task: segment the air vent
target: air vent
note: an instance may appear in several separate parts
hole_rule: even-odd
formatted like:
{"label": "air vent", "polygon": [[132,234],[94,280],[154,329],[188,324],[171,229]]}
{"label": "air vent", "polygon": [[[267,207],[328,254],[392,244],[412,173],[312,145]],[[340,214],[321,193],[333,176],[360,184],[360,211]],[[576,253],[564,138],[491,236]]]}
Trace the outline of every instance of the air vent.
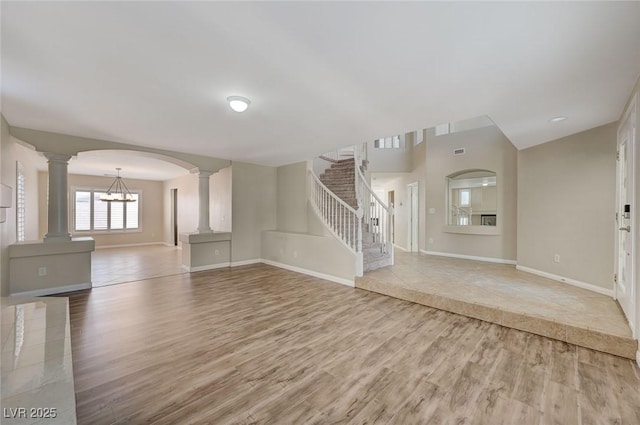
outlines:
{"label": "air vent", "polygon": [[455,148],[453,152],[455,156],[460,155],[466,154],[465,153],[465,148],[456,148],[456,150]]}

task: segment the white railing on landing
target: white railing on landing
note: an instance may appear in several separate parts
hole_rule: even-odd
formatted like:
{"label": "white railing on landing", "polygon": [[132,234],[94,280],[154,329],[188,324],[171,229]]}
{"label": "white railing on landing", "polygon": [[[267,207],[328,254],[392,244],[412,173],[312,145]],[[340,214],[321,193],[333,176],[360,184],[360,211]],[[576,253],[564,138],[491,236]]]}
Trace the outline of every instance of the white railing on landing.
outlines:
{"label": "white railing on landing", "polygon": [[362,276],[363,265],[362,248],[362,210],[356,210],[338,197],[324,185],[311,169],[308,170],[309,197],[312,206],[316,213],[320,216],[331,232],[338,239],[353,252],[356,254],[356,276]]}
{"label": "white railing on landing", "polygon": [[319,156],[320,158],[325,160],[331,162],[335,163],[346,159],[350,159],[354,157],[354,147],[348,147],[337,150],[326,152]]}
{"label": "white railing on landing", "polygon": [[394,231],[393,226],[393,216],[394,212],[392,207],[386,205],[375,193],[371,188],[362,172],[361,167],[365,159],[366,151],[366,146],[360,147],[356,146],[354,151],[356,196],[363,212],[364,222],[367,226],[369,232],[373,234],[374,242],[379,242],[381,245],[381,252],[386,253],[390,253],[393,265],[393,235]]}

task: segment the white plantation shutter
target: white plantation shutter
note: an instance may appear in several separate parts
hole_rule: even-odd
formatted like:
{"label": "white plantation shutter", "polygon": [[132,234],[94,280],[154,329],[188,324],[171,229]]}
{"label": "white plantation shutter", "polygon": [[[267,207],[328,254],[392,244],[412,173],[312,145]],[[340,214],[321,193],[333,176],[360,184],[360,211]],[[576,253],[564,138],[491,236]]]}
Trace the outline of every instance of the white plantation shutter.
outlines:
{"label": "white plantation shutter", "polygon": [[130,202],[126,204],[126,229],[135,229],[139,228],[139,194],[133,193],[132,195],[136,202]]}
{"label": "white plantation shutter", "polygon": [[16,167],[17,171],[16,198],[17,213],[16,218],[17,241],[24,241],[25,239],[25,178],[23,166],[20,162],[17,162]]}
{"label": "white plantation shutter", "polygon": [[131,230],[140,228],[140,211],[141,193],[131,193],[136,201],[127,203],[117,202],[104,202],[99,199],[106,193],[90,190],[76,190],[74,193],[74,231],[92,231]]}
{"label": "white plantation shutter", "polygon": [[85,191],[75,191],[75,230],[91,230],[91,192]]}
{"label": "white plantation shutter", "polygon": [[124,229],[124,202],[112,202],[109,204],[111,209],[110,214],[110,229],[117,230]]}
{"label": "white plantation shutter", "polygon": [[108,230],[108,203],[100,200],[101,195],[102,196],[106,194],[103,192],[94,192],[94,205],[93,228],[95,230]]}

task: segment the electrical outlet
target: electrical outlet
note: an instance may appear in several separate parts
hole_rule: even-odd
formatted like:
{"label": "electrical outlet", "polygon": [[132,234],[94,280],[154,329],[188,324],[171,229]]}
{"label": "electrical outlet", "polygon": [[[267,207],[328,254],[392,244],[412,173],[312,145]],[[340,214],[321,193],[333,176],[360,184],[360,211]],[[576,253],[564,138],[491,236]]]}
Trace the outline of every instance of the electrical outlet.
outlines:
{"label": "electrical outlet", "polygon": [[214,255],[218,256],[220,253],[221,252],[217,249],[214,250]]}
{"label": "electrical outlet", "polygon": [[293,253],[293,257],[296,258],[298,257],[298,254],[296,250],[294,250]]}
{"label": "electrical outlet", "polygon": [[47,268],[45,267],[39,267],[38,272],[39,277],[46,276],[47,274]]}
{"label": "electrical outlet", "polygon": [[560,256],[559,254],[555,254],[554,257],[554,262],[556,263],[560,263]]}
{"label": "electrical outlet", "polygon": [[429,208],[429,214],[435,214],[435,208]]}
{"label": "electrical outlet", "polygon": [[428,241],[429,244],[433,244],[434,243],[434,239],[433,238],[429,238]]}

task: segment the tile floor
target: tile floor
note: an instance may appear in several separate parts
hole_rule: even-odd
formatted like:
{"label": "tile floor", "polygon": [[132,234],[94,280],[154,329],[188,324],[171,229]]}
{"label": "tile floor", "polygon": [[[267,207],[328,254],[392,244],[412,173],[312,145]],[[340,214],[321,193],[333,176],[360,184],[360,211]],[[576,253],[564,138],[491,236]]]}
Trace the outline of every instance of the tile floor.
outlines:
{"label": "tile floor", "polygon": [[563,283],[516,270],[514,266],[395,251],[395,265],[367,273],[356,281],[357,287],[511,327],[629,358],[634,358],[638,343],[632,339],[631,331],[617,302],[610,297]]}
{"label": "tile floor", "polygon": [[38,424],[58,424],[71,425],[76,423],[75,396],[72,361],[68,302],[68,298],[24,298],[1,298],[1,334],[2,360],[0,366],[2,379],[0,385],[2,412],[1,423],[9,425]]}
{"label": "tile floor", "polygon": [[136,247],[96,249],[92,254],[92,282],[94,287],[104,286],[121,283],[185,273],[186,271],[181,268],[181,251],[176,247],[170,247],[162,245],[137,246]]}

